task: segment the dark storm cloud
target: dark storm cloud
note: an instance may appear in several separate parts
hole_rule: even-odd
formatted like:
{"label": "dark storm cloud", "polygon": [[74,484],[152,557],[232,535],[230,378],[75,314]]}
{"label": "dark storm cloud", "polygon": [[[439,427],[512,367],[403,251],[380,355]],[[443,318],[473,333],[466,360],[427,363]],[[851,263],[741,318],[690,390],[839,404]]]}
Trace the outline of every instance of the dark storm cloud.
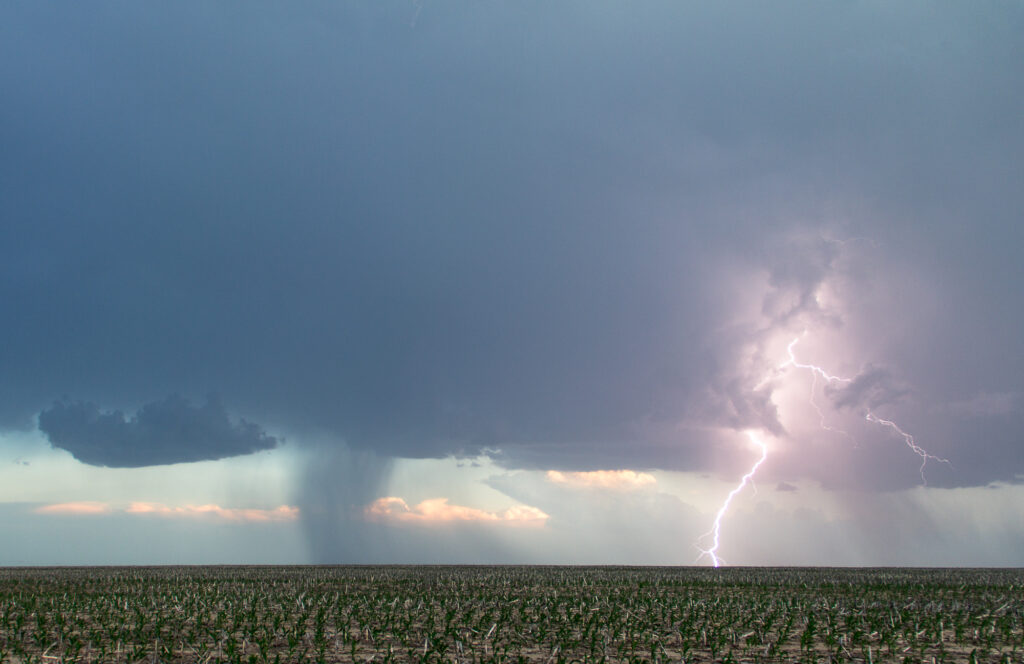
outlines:
{"label": "dark storm cloud", "polygon": [[848,383],[835,382],[827,386],[826,391],[836,408],[856,408],[873,409],[886,404],[892,404],[908,394],[909,390],[906,386],[899,385],[888,368],[869,365]]}
{"label": "dark storm cloud", "polygon": [[95,404],[79,402],[58,402],[39,414],[39,427],[55,447],[65,449],[82,462],[93,465],[113,467],[136,467],[218,459],[269,449],[277,445],[279,440],[268,435],[257,425],[243,420],[233,424],[219,398],[210,397],[204,405],[195,406],[179,396],[172,396],[162,401],[145,404],[132,418],[119,411],[103,412]]}
{"label": "dark storm cloud", "polygon": [[[956,403],[980,393],[1024,392],[1019,283],[1023,281],[1020,171],[1022,10],[1014,3],[974,8],[953,5],[787,2],[737,7],[672,1],[630,5],[611,2],[424,4],[385,2],[293,6],[109,3],[81,7],[10,3],[0,9],[0,128],[0,306],[0,416],[6,426],[26,426],[60,394],[128,410],[151,394],[220,392],[242,416],[303,436],[312,431],[385,456],[432,456],[500,448],[504,464],[562,468],[617,467],[622,458],[654,467],[707,468],[715,458],[700,427],[761,427],[781,433],[770,390],[758,381],[775,360],[748,350],[774,326],[809,321],[891,341],[859,346],[877,366],[896,367],[923,404]],[[837,267],[839,238],[867,237],[875,263],[862,277],[888,278],[915,316],[841,320],[815,302],[815,287]],[[1012,416],[994,423],[961,477],[1004,478],[1022,468]],[[905,275],[919,275],[941,298],[929,305]],[[874,300],[853,286],[840,294],[865,311]],[[927,305],[928,329],[896,334]],[[929,436],[947,437],[948,426],[921,421]]]}

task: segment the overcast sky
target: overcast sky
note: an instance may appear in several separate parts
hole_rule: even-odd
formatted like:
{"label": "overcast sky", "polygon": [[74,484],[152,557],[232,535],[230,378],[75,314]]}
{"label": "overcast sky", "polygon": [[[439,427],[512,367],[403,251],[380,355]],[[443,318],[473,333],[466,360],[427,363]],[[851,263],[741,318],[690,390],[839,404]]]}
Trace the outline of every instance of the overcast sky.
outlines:
{"label": "overcast sky", "polygon": [[292,3],[8,2],[0,8],[0,525],[9,535],[0,564],[195,562],[537,562],[709,564],[707,533],[722,502],[766,449],[766,459],[724,516],[719,554],[731,564],[1024,565],[1024,206],[1024,8],[1018,2],[450,2],[398,1]]}

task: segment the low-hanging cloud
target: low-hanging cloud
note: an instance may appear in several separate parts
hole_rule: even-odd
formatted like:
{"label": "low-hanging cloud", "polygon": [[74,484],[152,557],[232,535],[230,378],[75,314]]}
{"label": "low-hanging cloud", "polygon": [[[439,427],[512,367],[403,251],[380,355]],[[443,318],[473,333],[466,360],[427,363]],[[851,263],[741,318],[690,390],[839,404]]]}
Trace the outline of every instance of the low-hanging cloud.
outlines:
{"label": "low-hanging cloud", "polygon": [[232,422],[222,402],[212,395],[203,405],[192,405],[187,399],[173,395],[164,400],[146,404],[132,417],[120,411],[103,412],[96,404],[84,402],[57,402],[39,414],[39,427],[54,446],[68,451],[78,460],[91,465],[127,468],[220,459],[274,448],[279,440],[269,435],[259,426],[243,419]]}

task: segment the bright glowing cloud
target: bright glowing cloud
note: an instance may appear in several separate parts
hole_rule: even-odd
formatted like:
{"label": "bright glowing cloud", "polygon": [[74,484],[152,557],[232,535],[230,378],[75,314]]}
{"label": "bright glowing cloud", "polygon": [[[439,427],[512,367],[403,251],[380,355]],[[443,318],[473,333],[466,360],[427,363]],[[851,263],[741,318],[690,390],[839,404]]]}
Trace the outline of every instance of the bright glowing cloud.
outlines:
{"label": "bright glowing cloud", "polygon": [[625,469],[621,470],[604,470],[585,472],[563,472],[550,469],[546,474],[548,481],[558,484],[581,487],[620,490],[632,490],[656,484],[656,478],[651,474]]}
{"label": "bright glowing cloud", "polygon": [[89,515],[110,513],[111,509],[107,503],[92,501],[78,501],[52,504],[39,507],[34,510],[36,513],[45,514],[80,515]]}
{"label": "bright glowing cloud", "polygon": [[423,501],[411,508],[401,497],[387,496],[378,499],[365,508],[364,513],[367,519],[374,521],[386,521],[404,523],[430,524],[458,522],[498,523],[510,525],[543,526],[549,517],[546,513],[534,507],[523,505],[514,506],[502,512],[492,512],[470,507],[449,504],[447,498],[434,498]]}

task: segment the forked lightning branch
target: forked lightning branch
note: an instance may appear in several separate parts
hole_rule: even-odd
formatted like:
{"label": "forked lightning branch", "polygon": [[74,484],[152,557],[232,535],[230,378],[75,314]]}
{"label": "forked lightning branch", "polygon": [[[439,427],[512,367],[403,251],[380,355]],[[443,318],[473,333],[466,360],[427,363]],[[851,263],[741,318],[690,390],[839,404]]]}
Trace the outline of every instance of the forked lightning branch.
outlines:
{"label": "forked lightning branch", "polygon": [[[723,522],[735,497],[739,495],[748,485],[752,484],[756,473],[768,457],[768,445],[758,432],[747,430],[746,434],[755,447],[761,451],[760,456],[738,483],[728,494],[715,516],[712,528],[698,539],[698,547],[701,552],[698,560],[706,556],[714,567],[719,567],[725,562],[719,554]],[[776,368],[779,370],[798,369],[810,372],[812,377],[808,402],[818,414],[820,427],[825,430],[850,436],[847,432],[828,426],[825,422],[825,415],[815,398],[819,378],[829,384],[852,384],[855,378],[833,375],[820,366],[801,362],[796,358],[795,347],[806,333],[793,339],[787,346],[787,359]],[[920,472],[922,484],[926,485],[925,467],[929,460],[951,465],[948,460],[931,454],[917,444],[913,436],[905,431],[893,421],[879,417],[871,409],[866,409],[863,416],[867,421],[889,429],[895,434],[903,439],[908,448],[921,458]],[[701,548],[699,542],[710,542],[709,548]],[[761,384],[766,384],[771,377],[766,377]]]}

